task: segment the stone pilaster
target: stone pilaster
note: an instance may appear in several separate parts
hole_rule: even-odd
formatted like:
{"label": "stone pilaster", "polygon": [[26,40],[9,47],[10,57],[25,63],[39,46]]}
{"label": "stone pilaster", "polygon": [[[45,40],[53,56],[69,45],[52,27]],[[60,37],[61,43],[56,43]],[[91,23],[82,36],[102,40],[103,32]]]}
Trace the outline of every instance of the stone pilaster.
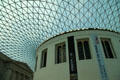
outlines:
{"label": "stone pilaster", "polygon": [[11,80],[16,80],[16,75],[15,71],[12,71],[12,75]]}
{"label": "stone pilaster", "polygon": [[5,80],[9,80],[11,76],[12,72],[10,69],[8,69],[5,74],[6,76],[5,75]]}

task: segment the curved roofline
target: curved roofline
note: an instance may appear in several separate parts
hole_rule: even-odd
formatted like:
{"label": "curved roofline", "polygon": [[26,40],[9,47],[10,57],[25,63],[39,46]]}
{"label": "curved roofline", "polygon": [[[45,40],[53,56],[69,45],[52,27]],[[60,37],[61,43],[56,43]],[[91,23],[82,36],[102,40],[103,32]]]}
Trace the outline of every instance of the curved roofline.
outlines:
{"label": "curved roofline", "polygon": [[61,33],[50,38],[46,40],[39,45],[37,49],[46,42],[58,36],[65,34],[74,32],[78,31],[82,31],[93,30],[99,30],[112,32],[119,34],[120,34],[120,32],[117,32],[113,30],[105,29],[92,28],[88,28],[84,29],[79,29],[66,32]]}

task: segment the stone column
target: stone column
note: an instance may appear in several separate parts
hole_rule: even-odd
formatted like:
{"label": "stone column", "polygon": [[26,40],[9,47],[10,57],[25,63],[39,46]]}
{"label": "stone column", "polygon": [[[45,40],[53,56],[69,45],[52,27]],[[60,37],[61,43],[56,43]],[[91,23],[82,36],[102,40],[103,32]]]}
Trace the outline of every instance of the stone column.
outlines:
{"label": "stone column", "polygon": [[16,75],[15,71],[12,71],[12,73],[11,80],[16,80]]}
{"label": "stone column", "polygon": [[21,80],[21,73],[18,72],[17,76],[18,74],[18,76],[17,80]]}
{"label": "stone column", "polygon": [[20,73],[20,80],[23,80],[23,75],[24,74]]}
{"label": "stone column", "polygon": [[23,75],[23,80],[26,80],[25,75]]}
{"label": "stone column", "polygon": [[5,80],[10,80],[10,79],[12,72],[10,69],[8,69],[5,74],[5,76],[4,74]]}

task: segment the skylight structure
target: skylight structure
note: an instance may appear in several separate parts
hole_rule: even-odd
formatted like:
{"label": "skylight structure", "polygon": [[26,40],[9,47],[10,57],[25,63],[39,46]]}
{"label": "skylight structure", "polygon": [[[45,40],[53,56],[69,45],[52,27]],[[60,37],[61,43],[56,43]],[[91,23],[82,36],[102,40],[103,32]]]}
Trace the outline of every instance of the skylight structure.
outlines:
{"label": "skylight structure", "polygon": [[24,62],[25,62],[29,64],[33,70],[34,67],[35,61],[35,51],[38,45],[49,38],[61,33],[73,30],[84,29],[91,28],[95,28],[113,30],[117,32],[120,32],[120,0],[0,0],[0,52],[2,52],[7,55],[13,59]]}

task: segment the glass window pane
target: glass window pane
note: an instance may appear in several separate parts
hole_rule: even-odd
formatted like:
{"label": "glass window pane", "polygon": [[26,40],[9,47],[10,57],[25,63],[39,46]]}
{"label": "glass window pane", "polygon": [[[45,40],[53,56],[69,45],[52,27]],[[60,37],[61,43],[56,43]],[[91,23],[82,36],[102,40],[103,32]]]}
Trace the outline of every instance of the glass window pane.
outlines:
{"label": "glass window pane", "polygon": [[66,60],[66,47],[64,43],[63,48],[63,62],[67,61]]}
{"label": "glass window pane", "polygon": [[78,50],[79,60],[83,60],[84,58],[83,46],[81,41],[79,42],[78,43]]}
{"label": "glass window pane", "polygon": [[66,48],[65,43],[60,43],[56,45],[55,48],[55,63],[58,63],[56,64],[61,63],[66,61]]}
{"label": "glass window pane", "polygon": [[44,62],[42,63],[44,63],[43,67],[47,66],[46,65],[47,57],[47,52],[45,52],[44,55]]}
{"label": "glass window pane", "polygon": [[104,41],[102,41],[102,44],[105,56],[106,58],[110,57],[107,55],[107,50],[106,52]]}
{"label": "glass window pane", "polygon": [[60,63],[61,61],[61,46],[58,46],[58,50],[57,53],[58,51],[57,56],[57,63]]}
{"label": "glass window pane", "polygon": [[40,65],[41,69],[43,65],[43,53],[41,56],[41,67]]}
{"label": "glass window pane", "polygon": [[109,41],[105,41],[105,45],[108,53],[109,54],[109,58],[113,58],[112,50],[109,43],[107,42]]}
{"label": "glass window pane", "polygon": [[86,59],[91,59],[90,51],[89,46],[89,45],[88,41],[84,41],[84,45],[85,55]]}
{"label": "glass window pane", "polygon": [[46,67],[47,59],[47,49],[46,49],[42,51],[41,58],[41,68],[44,67]]}
{"label": "glass window pane", "polygon": [[38,55],[36,58],[35,70],[36,72],[37,65]]}
{"label": "glass window pane", "polygon": [[104,52],[106,58],[116,58],[116,56],[113,49],[111,42],[111,40],[109,39],[104,38],[102,39],[101,40]]}

